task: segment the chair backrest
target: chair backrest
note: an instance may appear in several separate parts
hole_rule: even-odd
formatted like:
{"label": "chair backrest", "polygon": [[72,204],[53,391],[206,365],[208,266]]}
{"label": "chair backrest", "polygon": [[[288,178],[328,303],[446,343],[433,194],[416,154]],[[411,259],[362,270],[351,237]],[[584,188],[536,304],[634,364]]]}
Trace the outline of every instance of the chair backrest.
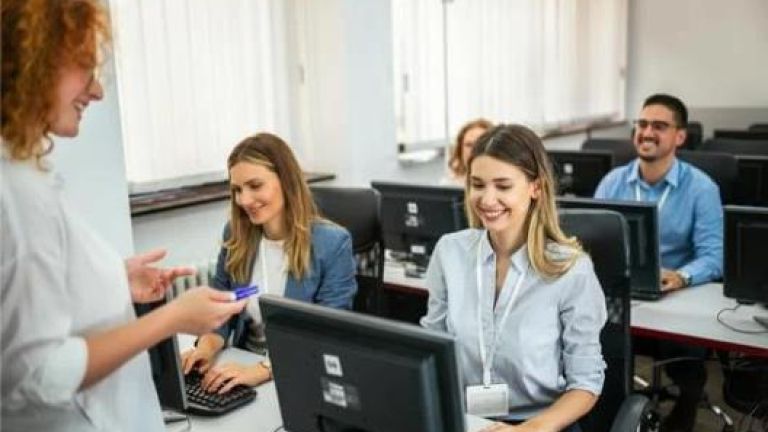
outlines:
{"label": "chair backrest", "polygon": [[582,145],[582,150],[607,150],[614,153],[614,166],[619,166],[627,164],[636,157],[636,151],[632,142],[631,139],[596,138],[591,138],[584,141]]}
{"label": "chair backrest", "polygon": [[379,194],[376,190],[369,188],[327,187],[316,186],[310,188],[315,202],[322,216],[346,228],[351,234],[354,252],[357,264],[357,274],[358,292],[355,299],[354,310],[367,313],[378,314],[380,309],[380,299],[383,286],[384,260],[384,251],[379,214]]}
{"label": "chair backrest", "polygon": [[709,152],[680,150],[676,153],[678,158],[689,163],[698,168],[708,175],[719,186],[721,198],[723,204],[736,204],[736,190],[739,177],[739,171],[738,162],[735,156],[731,154],[718,152]]}
{"label": "chair backrest", "polygon": [[562,209],[559,213],[562,228],[566,234],[576,236],[593,261],[594,269],[605,295],[608,314],[608,320],[601,333],[602,353],[607,365],[605,381],[601,395],[592,411],[580,421],[583,430],[596,431],[608,431],[624,400],[632,391],[633,360],[630,327],[629,229],[623,216],[617,212],[606,210],[574,209]]}
{"label": "chair backrest", "polygon": [[756,124],[751,124],[748,129],[751,132],[768,132],[768,123],[754,123]]}
{"label": "chair backrest", "polygon": [[713,138],[720,139],[754,140],[764,141],[768,140],[768,131],[760,130],[727,129],[715,129],[713,132]]}
{"label": "chair backrest", "polygon": [[696,121],[689,121],[687,127],[687,136],[682,148],[688,150],[694,150],[699,147],[702,141],[703,137],[703,128],[701,123]]}
{"label": "chair backrest", "polygon": [[703,142],[699,149],[703,151],[710,151],[728,153],[735,155],[757,155],[768,156],[768,140],[747,140],[720,138],[713,138]]}

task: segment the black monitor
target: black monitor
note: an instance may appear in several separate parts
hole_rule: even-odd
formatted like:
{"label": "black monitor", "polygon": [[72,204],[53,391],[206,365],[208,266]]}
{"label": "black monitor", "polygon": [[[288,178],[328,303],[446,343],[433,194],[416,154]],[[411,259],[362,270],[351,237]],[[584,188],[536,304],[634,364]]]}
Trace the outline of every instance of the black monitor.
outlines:
{"label": "black monitor", "polygon": [[465,422],[462,392],[459,381],[454,341],[451,336],[411,325],[288,299],[267,294],[260,297],[260,307],[266,324],[265,331],[284,428],[292,432],[390,431],[407,432],[465,432]]}
{"label": "black monitor", "polygon": [[713,133],[713,138],[724,139],[751,140],[762,140],[760,141],[768,140],[768,131],[761,131],[729,129],[715,129]]}
{"label": "black monitor", "polygon": [[746,155],[736,155],[738,170],[738,176],[737,185],[735,193],[737,203],[741,205],[756,206],[768,206],[768,156]]}
{"label": "black monitor", "polygon": [[[153,379],[161,407],[179,412],[187,411],[188,404],[185,385],[180,360],[178,344],[175,336],[171,336],[148,349]],[[133,304],[138,318],[165,304],[166,300],[162,300],[158,302],[146,304]]]}
{"label": "black monitor", "polygon": [[737,206],[725,206],[724,230],[724,296],[744,302],[768,304],[768,267],[765,261],[765,247],[768,242],[768,208]]}
{"label": "black monitor", "polygon": [[593,196],[596,189],[602,179],[613,167],[614,152],[606,150],[548,150],[547,153],[552,163],[558,185],[558,195],[571,195],[587,197]]}
{"label": "black monitor", "polygon": [[420,185],[375,181],[370,185],[380,193],[380,215],[385,248],[393,251],[405,253],[409,259],[423,268],[427,263],[436,243],[442,235],[467,228],[468,224],[464,206],[464,188],[446,186]]}
{"label": "black monitor", "polygon": [[627,222],[629,230],[629,247],[631,286],[632,298],[653,300],[661,298],[660,281],[660,257],[658,216],[656,204],[648,202],[622,201],[605,200],[588,198],[557,197],[557,207],[564,208],[603,209],[615,211],[623,215]]}

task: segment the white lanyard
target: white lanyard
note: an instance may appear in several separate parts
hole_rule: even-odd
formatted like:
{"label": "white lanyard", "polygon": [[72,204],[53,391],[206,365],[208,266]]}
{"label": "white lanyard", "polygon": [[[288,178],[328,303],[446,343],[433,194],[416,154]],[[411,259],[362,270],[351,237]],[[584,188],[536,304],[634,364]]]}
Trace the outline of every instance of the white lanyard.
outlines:
{"label": "white lanyard", "polygon": [[[669,194],[671,188],[669,183],[667,184],[661,196],[661,197],[657,203],[657,207],[659,212],[660,213]],[[645,201],[641,198],[639,180],[635,185],[635,201]]]}
{"label": "white lanyard", "polygon": [[262,283],[263,289],[262,293],[269,293],[268,285],[267,266],[267,262],[266,264],[267,259],[264,246],[264,239],[263,235],[259,242],[261,244],[259,245],[260,251],[259,251],[262,270]]}
{"label": "white lanyard", "polygon": [[[491,383],[491,369],[495,355],[500,333],[502,332],[505,322],[526,276],[525,269],[521,274],[507,303],[499,323],[498,327],[494,333],[494,339],[490,348],[490,352],[486,355],[483,327],[482,312],[482,237],[478,243],[476,269],[478,299],[477,303],[478,327],[478,335],[481,360],[483,371],[483,384],[488,387]],[[483,231],[483,236],[487,236],[487,231]]]}

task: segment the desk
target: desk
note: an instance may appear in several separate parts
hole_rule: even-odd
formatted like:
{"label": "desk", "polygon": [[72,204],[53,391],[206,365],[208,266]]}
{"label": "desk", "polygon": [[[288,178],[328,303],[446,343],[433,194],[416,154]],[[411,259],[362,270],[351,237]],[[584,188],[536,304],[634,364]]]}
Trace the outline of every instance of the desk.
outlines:
{"label": "desk", "polygon": [[[740,333],[726,327],[717,321],[716,316],[719,311],[725,308],[732,308],[738,303],[734,300],[723,297],[722,283],[710,283],[704,285],[685,289],[665,295],[660,301],[632,301],[631,324],[633,335],[672,340],[705,347],[768,357],[768,333],[756,334]],[[767,330],[752,319],[752,315],[767,315],[768,311],[758,306],[749,306],[743,305],[735,312],[726,311],[721,315],[721,319],[732,326],[742,329],[754,331]]]}
{"label": "desk", "polygon": [[[717,321],[716,316],[721,309],[734,307],[737,301],[723,297],[722,284],[711,283],[671,293],[656,301],[632,301],[631,316],[631,326],[633,335],[678,341],[689,344],[768,357],[768,333],[756,334],[746,334],[737,332],[726,327]],[[384,278],[385,288],[413,296],[413,302],[421,301],[427,294],[424,279],[407,277],[401,264],[389,261],[385,263]],[[766,330],[752,319],[752,315],[768,315],[768,310],[755,306],[742,305],[736,312],[724,312],[721,317],[727,323],[740,329],[751,330]]]}
{"label": "desk", "polygon": [[[241,431],[254,432],[273,432],[283,424],[281,416],[274,382],[270,381],[257,387],[258,395],[252,403],[219,417],[204,417],[190,415],[191,423],[191,432],[237,432]],[[249,364],[256,363],[264,358],[253,353],[235,348],[228,348],[220,354],[216,362],[239,362]],[[467,432],[475,432],[492,423],[484,418],[467,415]],[[178,339],[180,349],[182,352],[192,346],[194,342],[194,337],[186,335],[180,335]],[[179,432],[187,430],[187,422],[180,422],[166,425],[166,431],[171,432]],[[284,432],[284,428],[279,431]]]}

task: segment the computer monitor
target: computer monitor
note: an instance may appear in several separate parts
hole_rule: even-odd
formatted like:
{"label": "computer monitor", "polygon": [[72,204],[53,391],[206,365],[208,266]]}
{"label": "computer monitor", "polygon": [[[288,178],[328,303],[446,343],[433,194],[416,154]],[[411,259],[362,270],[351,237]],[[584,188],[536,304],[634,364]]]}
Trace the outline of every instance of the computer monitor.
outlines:
{"label": "computer monitor", "polygon": [[[178,344],[175,335],[158,343],[148,350],[150,360],[152,375],[157,394],[162,408],[182,412],[188,410],[188,403],[180,360]],[[138,318],[165,304],[166,300],[162,300],[154,303],[142,304],[133,304]]]}
{"label": "computer monitor", "polygon": [[764,253],[766,244],[768,244],[768,208],[737,206],[725,206],[724,223],[725,228],[724,237],[724,296],[743,302],[768,304],[768,266],[766,266]]}
{"label": "computer monitor", "polygon": [[464,189],[457,187],[406,184],[378,181],[372,181],[371,186],[380,192],[380,214],[384,244],[387,249],[407,254],[408,258],[423,268],[427,265],[429,258],[439,238],[445,234],[461,230],[469,227],[464,207]]}
{"label": "computer monitor", "polygon": [[407,432],[465,432],[464,407],[458,373],[454,339],[450,336],[411,325],[266,294],[260,297],[260,306],[265,322],[266,336],[284,428],[292,432],[390,431]]}
{"label": "computer monitor", "polygon": [[548,154],[553,166],[557,180],[559,195],[571,195],[587,197],[592,197],[601,180],[613,167],[614,152],[606,150],[547,150]]}
{"label": "computer monitor", "polygon": [[768,131],[736,130],[738,129],[715,129],[713,133],[713,137],[716,138],[746,140],[768,140]]}
{"label": "computer monitor", "polygon": [[768,156],[737,155],[738,176],[737,185],[735,193],[738,204],[752,206],[768,206]]}
{"label": "computer monitor", "polygon": [[557,197],[557,207],[564,208],[603,209],[615,211],[623,215],[627,222],[629,233],[631,292],[633,298],[651,300],[655,300],[661,298],[660,281],[660,264],[659,231],[657,210],[656,203],[628,201],[618,201],[587,198],[563,197]]}

